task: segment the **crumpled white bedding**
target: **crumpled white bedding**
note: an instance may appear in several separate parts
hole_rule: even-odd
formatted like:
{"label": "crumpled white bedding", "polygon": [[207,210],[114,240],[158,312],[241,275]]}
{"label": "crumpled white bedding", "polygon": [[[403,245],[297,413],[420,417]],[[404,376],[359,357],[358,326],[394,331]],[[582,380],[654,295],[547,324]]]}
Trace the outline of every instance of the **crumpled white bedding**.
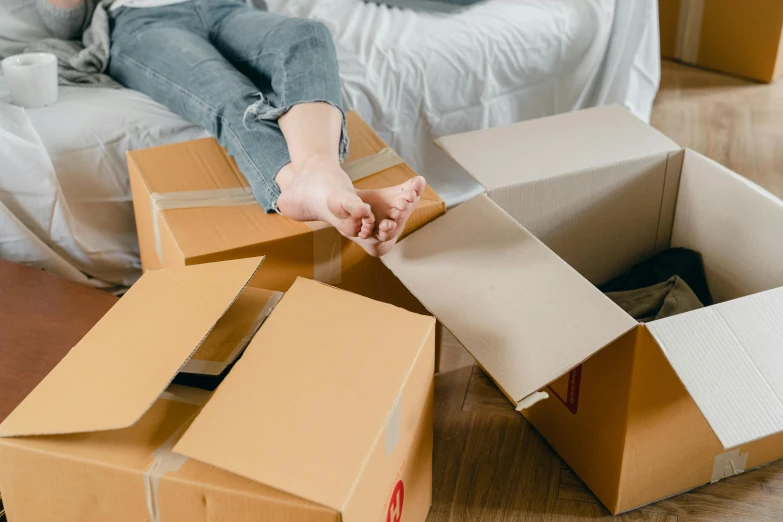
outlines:
{"label": "crumpled white bedding", "polygon": [[203,129],[183,120],[142,94],[127,90],[60,87],[60,101],[53,106],[36,110],[26,110],[10,105],[4,79],[0,74],[0,257],[39,267],[69,278],[104,288],[130,286],[140,275],[139,252],[125,157],[125,151],[208,136]]}
{"label": "crumpled white bedding", "polygon": [[[482,189],[431,144],[436,137],[607,103],[622,103],[643,119],[648,119],[659,76],[657,5],[645,0],[489,0],[455,15],[417,13],[351,0],[267,0],[271,11],[323,20],[335,36],[347,107],[357,112],[453,205]],[[141,94],[126,90],[61,88],[61,100],[53,107],[28,111],[11,106],[0,75],[0,256],[105,287],[131,284],[139,274],[138,250],[125,162],[125,151],[205,136],[203,130],[180,119]]]}

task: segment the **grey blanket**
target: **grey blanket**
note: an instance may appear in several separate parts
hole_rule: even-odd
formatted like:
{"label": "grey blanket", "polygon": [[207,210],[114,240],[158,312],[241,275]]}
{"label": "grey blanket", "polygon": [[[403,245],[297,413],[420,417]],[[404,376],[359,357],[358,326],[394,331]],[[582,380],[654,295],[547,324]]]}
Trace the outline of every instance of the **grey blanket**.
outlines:
{"label": "grey blanket", "polygon": [[[121,86],[107,75],[110,52],[110,33],[108,7],[113,0],[88,0],[77,10],[65,10],[53,7],[45,0],[38,0],[39,13],[47,27],[61,31],[82,33],[82,41],[50,38],[34,42],[25,48],[25,52],[48,52],[57,56],[59,81],[60,85],[75,85],[89,87],[104,87],[117,88]],[[263,0],[246,0],[248,5],[260,9],[267,9]]]}
{"label": "grey blanket", "polygon": [[[68,41],[56,38],[49,38],[32,43],[25,48],[25,52],[49,52],[57,56],[59,81],[60,85],[76,85],[88,87],[104,87],[117,88],[121,86],[106,74],[109,60],[110,40],[109,17],[107,9],[112,0],[87,0],[85,7],[87,11],[83,25],[87,25],[82,34],[82,41]],[[46,16],[63,17],[43,0],[39,0],[45,11],[38,10],[46,23]]]}

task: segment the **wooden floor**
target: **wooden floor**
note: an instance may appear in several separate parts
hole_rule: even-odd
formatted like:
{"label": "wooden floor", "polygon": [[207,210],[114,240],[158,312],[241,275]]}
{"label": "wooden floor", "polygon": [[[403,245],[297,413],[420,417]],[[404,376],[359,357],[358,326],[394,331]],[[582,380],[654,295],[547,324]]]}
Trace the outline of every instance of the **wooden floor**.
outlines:
{"label": "wooden floor", "polygon": [[[511,406],[453,339],[444,348],[442,371],[436,378],[436,402],[433,506],[428,521],[589,521],[603,520],[681,522],[783,521],[783,461],[678,496],[617,517],[611,516],[543,440]],[[652,117],[652,124],[681,145],[698,151],[726,165],[783,197],[783,82],[771,86],[755,84],[670,63],[664,63],[661,86]]]}

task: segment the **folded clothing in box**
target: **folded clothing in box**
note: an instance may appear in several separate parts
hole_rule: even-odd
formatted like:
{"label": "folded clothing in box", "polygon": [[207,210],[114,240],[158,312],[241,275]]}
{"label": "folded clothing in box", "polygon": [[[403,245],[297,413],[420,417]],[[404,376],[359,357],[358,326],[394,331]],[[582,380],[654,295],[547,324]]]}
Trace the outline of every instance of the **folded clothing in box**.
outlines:
{"label": "folded clothing in box", "polygon": [[[276,305],[215,392],[168,384],[207,345],[218,346],[251,330],[272,296],[246,288],[262,270],[261,257],[148,271],[0,425],[0,486],[10,521],[105,522],[220,520],[362,521],[386,519],[389,513],[402,513],[403,519],[424,520],[431,504],[434,320],[306,279],[298,279]],[[235,334],[225,320],[236,317]],[[380,324],[387,326],[386,335],[377,335]]]}
{"label": "folded clothing in box", "polygon": [[[367,255],[359,246],[344,238],[333,228],[323,223],[299,223],[276,214],[268,214],[255,202],[247,182],[231,159],[213,138],[130,152],[128,158],[130,177],[142,264],[145,269],[188,265],[262,255],[266,256],[265,269],[259,283],[266,289],[286,291],[297,277],[309,277],[378,300],[419,312],[425,311],[378,260]],[[417,175],[354,112],[347,114],[350,154],[344,168],[354,180],[357,189],[385,188],[403,183]],[[431,188],[427,187],[402,234],[409,234],[445,212],[445,204]]]}
{"label": "folded clothing in box", "polygon": [[[686,151],[618,106],[592,109],[439,139],[439,144],[484,186],[486,191],[405,238],[383,260],[417,298],[456,336],[506,395],[612,512],[617,513],[783,458],[783,248],[783,201],[691,149]],[[673,246],[700,252],[714,305],[641,325],[595,287],[626,272],[634,265]]]}

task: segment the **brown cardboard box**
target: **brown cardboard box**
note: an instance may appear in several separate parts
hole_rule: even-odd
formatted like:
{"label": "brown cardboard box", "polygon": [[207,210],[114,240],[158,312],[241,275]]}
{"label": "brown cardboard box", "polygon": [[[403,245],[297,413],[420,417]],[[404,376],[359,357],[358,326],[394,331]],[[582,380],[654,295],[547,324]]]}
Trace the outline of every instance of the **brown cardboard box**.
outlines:
{"label": "brown cardboard box", "polygon": [[783,3],[777,0],[748,0],[741,2],[734,0],[659,0],[659,14],[661,51],[662,57],[673,58],[692,64],[770,83],[783,75]]}
{"label": "brown cardboard box", "polygon": [[[498,386],[613,513],[621,512],[742,472],[783,457],[783,204],[780,200],[742,177],[693,151],[683,149],[618,106],[593,109],[439,139],[439,144],[488,190],[404,239],[383,261],[471,353]],[[691,248],[702,254],[708,282],[716,305],[641,326],[594,287],[628,270],[632,265],[670,246]]]}
{"label": "brown cardboard box", "polygon": [[[277,291],[286,291],[297,277],[312,278],[381,301],[394,304],[416,312],[425,311],[378,260],[369,256],[357,245],[340,236],[336,230],[321,223],[298,223],[276,214],[267,214],[255,203],[245,179],[239,172],[234,162],[212,138],[129,152],[128,157],[131,185],[143,268],[173,267],[262,255],[267,256],[259,285]],[[410,179],[416,175],[405,163],[395,163],[396,154],[354,113],[348,113],[350,152],[346,169],[356,177],[371,174],[353,183],[360,189],[390,187]],[[445,212],[445,203],[428,186],[402,234],[408,234]]]}
{"label": "brown cardboard box", "polygon": [[[238,260],[147,272],[0,426],[0,482],[9,519],[15,522],[118,522],[146,520],[158,522],[264,520],[345,521],[424,520],[431,504],[431,483],[434,320],[305,279],[298,279],[277,305],[215,393],[169,384],[176,373],[216,334],[226,340],[215,325],[230,314],[243,321],[246,314],[233,310],[249,289],[263,309],[266,299],[247,286],[259,268],[260,257]],[[258,306],[241,305],[250,317],[258,316]],[[376,335],[380,322],[390,327],[384,337]]]}

